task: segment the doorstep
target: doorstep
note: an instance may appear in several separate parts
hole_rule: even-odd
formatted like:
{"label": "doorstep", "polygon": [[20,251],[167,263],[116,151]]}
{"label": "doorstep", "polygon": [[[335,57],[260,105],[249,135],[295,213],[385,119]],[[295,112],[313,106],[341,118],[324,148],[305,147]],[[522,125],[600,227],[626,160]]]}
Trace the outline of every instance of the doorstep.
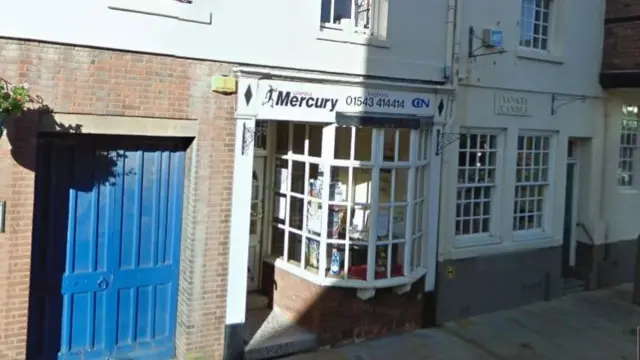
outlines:
{"label": "doorstep", "polygon": [[260,360],[271,359],[283,356],[298,354],[304,352],[314,351],[318,349],[317,339],[316,335],[301,328],[276,309],[256,309],[247,312],[245,324],[245,340],[246,344],[244,360]]}

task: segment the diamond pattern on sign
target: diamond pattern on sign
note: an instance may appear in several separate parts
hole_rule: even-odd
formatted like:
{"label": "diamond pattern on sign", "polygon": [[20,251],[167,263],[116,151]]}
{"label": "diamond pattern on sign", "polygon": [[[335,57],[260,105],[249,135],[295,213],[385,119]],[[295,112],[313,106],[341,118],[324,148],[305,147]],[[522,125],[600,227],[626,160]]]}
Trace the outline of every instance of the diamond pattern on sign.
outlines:
{"label": "diamond pattern on sign", "polygon": [[246,102],[247,107],[248,106],[253,96],[253,92],[250,83],[247,87],[247,88],[244,93],[244,98]]}
{"label": "diamond pattern on sign", "polygon": [[445,106],[444,107],[444,103],[443,99],[440,99],[437,109],[438,111],[438,115],[441,116]]}

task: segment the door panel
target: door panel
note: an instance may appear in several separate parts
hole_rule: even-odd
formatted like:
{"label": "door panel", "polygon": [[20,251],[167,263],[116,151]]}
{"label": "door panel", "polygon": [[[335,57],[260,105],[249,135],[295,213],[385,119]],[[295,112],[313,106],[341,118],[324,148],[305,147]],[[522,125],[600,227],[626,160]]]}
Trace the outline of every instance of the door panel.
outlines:
{"label": "door panel", "polygon": [[[59,359],[170,359],[173,355],[175,330],[184,172],[184,142],[166,139],[119,137],[70,136],[65,138],[42,139],[39,147],[35,214],[38,226],[34,231],[34,265],[31,279],[46,278],[48,286],[38,282],[33,283],[29,322],[29,358],[50,358],[55,351]],[[57,342],[49,341],[43,331],[58,331]],[[63,254],[49,255],[54,248],[67,249]],[[49,344],[46,350],[38,351],[37,347],[43,342]],[[58,204],[56,209],[49,209],[50,204]],[[57,271],[45,271],[53,267]]]}
{"label": "door panel", "polygon": [[575,220],[573,219],[574,201],[575,163],[568,163],[567,166],[565,194],[564,222],[563,233],[563,271],[567,274],[570,266],[570,259],[572,248],[572,238],[575,225]]}

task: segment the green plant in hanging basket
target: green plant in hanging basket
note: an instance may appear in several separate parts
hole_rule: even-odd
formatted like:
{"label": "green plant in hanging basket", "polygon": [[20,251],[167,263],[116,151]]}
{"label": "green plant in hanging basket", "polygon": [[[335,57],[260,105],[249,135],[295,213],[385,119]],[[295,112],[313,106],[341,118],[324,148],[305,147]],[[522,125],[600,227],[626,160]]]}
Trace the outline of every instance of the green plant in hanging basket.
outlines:
{"label": "green plant in hanging basket", "polygon": [[23,113],[30,98],[30,96],[28,84],[16,85],[10,85],[7,83],[0,82],[0,126],[3,126],[6,118],[12,115],[19,115]]}

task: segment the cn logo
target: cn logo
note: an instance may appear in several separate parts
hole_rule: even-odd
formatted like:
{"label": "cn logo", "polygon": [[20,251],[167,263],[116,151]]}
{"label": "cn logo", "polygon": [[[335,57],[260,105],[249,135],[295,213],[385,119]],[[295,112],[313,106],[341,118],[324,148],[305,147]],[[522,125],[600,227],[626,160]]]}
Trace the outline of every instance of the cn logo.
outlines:
{"label": "cn logo", "polygon": [[411,103],[414,108],[428,108],[430,105],[430,101],[427,99],[419,98],[417,97],[413,99]]}

